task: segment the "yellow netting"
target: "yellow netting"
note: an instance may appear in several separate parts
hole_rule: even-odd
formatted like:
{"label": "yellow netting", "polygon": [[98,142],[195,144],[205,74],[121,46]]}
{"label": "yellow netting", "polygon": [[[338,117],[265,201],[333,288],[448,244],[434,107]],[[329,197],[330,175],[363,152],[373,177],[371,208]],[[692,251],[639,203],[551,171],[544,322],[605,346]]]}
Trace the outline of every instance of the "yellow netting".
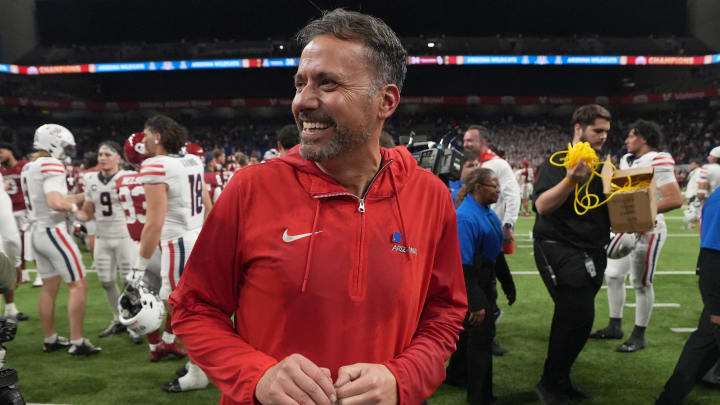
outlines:
{"label": "yellow netting", "polygon": [[[650,181],[642,181],[632,185],[632,178],[627,176],[627,183],[623,186],[611,183],[611,193],[603,202],[597,194],[589,193],[589,185],[595,176],[603,177],[596,169],[601,164],[595,150],[586,142],[578,142],[576,145],[568,144],[568,149],[556,152],[549,159],[550,163],[556,166],[560,166],[572,169],[582,160],[588,165],[591,170],[591,174],[586,182],[581,185],[575,184],[574,210],[579,215],[583,215],[589,211],[605,204],[615,195],[619,193],[633,191],[650,186]],[[611,166],[614,174],[617,169],[612,163],[608,162]],[[556,156],[560,156],[560,162],[555,161]]]}

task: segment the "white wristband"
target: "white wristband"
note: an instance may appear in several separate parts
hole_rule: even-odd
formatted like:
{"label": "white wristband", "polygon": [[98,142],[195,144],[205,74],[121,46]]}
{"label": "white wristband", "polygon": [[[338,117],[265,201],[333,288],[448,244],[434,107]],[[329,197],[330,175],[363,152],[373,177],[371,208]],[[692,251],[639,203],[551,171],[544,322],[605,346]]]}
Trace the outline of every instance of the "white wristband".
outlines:
{"label": "white wristband", "polygon": [[77,204],[73,203],[72,204],[71,212],[75,212],[78,211],[78,207]]}
{"label": "white wristband", "polygon": [[135,269],[145,271],[147,268],[150,259],[140,256],[138,256],[136,263],[134,267]]}

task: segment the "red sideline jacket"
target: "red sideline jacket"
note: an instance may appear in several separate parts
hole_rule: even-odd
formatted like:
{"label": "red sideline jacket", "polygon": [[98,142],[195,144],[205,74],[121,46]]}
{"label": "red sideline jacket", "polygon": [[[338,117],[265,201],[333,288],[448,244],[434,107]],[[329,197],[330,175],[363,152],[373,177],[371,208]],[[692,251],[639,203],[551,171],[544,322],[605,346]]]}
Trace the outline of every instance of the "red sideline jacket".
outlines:
{"label": "red sideline jacket", "polygon": [[428,398],[445,378],[445,362],[453,352],[467,307],[454,207],[445,185],[429,172],[419,167],[406,148],[382,149],[382,165],[364,200],[354,196],[309,161],[302,159],[296,146],[286,156],[239,170],[215,204],[192,251],[177,290],[169,298],[174,307],[172,327],[195,361],[223,393],[220,404],[253,404],[256,384],[269,367],[295,352],[330,370],[335,381],[339,367],[362,362],[385,364],[397,379],[399,404],[416,405]]}

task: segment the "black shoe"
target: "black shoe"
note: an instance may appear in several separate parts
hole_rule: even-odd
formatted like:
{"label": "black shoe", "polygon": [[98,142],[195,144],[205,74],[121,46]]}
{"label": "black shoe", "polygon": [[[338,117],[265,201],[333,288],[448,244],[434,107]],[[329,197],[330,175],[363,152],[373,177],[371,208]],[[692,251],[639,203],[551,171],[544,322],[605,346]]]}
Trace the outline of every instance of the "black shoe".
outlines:
{"label": "black shoe", "polygon": [[593,397],[590,392],[583,389],[572,383],[571,383],[569,388],[567,392],[568,398],[576,401],[591,400]]}
{"label": "black shoe", "polygon": [[[184,365],[175,371],[176,376],[178,377],[182,377],[188,373],[188,371],[185,364]],[[169,382],[168,384],[170,384]]]}
{"label": "black shoe", "polygon": [[143,336],[141,335],[130,333],[129,329],[128,331],[128,334],[130,342],[134,344],[142,344],[144,341]]}
{"label": "black shoe", "polygon": [[63,349],[67,349],[70,345],[70,343],[68,339],[59,335],[54,343],[43,343],[43,352],[52,352]]}
{"label": "black shoe", "polygon": [[618,346],[616,349],[617,352],[631,353],[643,349],[646,345],[644,339],[636,339],[630,338],[625,342]]}
{"label": "black shoe", "polygon": [[68,354],[76,356],[87,356],[92,355],[98,353],[102,350],[100,347],[95,346],[87,339],[83,339],[82,344],[78,345],[72,344],[68,350]]}
{"label": "black shoe", "polygon": [[170,393],[178,393],[183,392],[180,386],[178,377],[175,379],[163,385],[163,390]]}
{"label": "black shoe", "polygon": [[540,401],[544,405],[568,405],[568,397],[567,395],[554,392],[548,390],[541,383],[537,383],[534,390],[537,395]]}
{"label": "black shoe", "polygon": [[30,319],[29,316],[21,312],[19,312],[13,317],[18,321],[25,321]]}
{"label": "black shoe", "polygon": [[498,343],[494,341],[493,341],[491,346],[492,348],[492,355],[495,356],[502,356],[504,355],[509,351],[503,347]]}
{"label": "black shoe", "polygon": [[105,330],[98,334],[98,337],[102,338],[114,335],[120,334],[126,331],[126,327],[123,325],[118,321],[112,321],[109,326]]}
{"label": "black shoe", "polygon": [[625,335],[621,329],[613,328],[608,327],[594,331],[589,336],[589,338],[596,339],[621,339]]}

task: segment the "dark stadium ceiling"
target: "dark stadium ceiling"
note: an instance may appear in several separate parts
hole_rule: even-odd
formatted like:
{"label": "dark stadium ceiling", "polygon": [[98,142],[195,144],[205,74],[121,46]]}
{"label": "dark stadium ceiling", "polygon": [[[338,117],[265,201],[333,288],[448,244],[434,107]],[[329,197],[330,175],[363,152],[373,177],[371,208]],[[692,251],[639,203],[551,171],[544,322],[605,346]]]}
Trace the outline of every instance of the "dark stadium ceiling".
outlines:
{"label": "dark stadium ceiling", "polygon": [[639,37],[651,35],[687,35],[687,19],[686,0],[477,0],[473,1],[433,0],[400,1],[264,0],[36,0],[39,38],[43,45],[63,44],[118,44],[125,41],[160,42],[236,39],[250,40],[287,39],[308,20],[319,16],[319,10],[339,7],[366,12],[383,18],[402,36],[465,36],[522,35],[545,36],[597,35],[607,37]]}

